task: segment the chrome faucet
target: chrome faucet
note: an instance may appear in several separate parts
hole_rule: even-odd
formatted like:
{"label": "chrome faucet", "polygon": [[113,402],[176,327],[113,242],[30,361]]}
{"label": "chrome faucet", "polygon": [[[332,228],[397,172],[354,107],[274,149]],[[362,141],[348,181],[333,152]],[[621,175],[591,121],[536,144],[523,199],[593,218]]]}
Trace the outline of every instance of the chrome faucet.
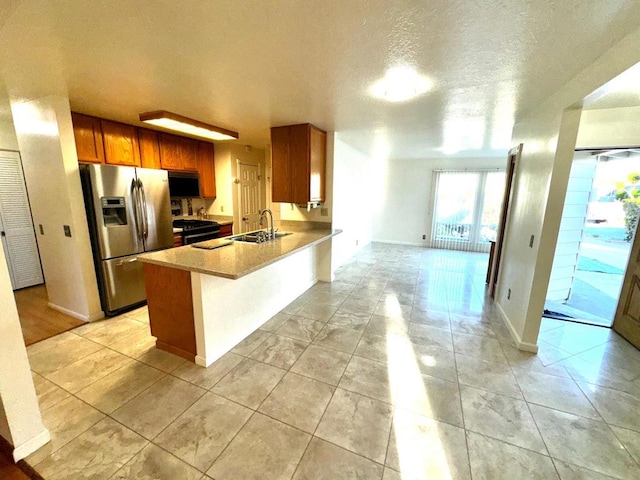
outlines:
{"label": "chrome faucet", "polygon": [[265,209],[260,212],[260,218],[259,222],[261,227],[263,224],[263,219],[265,218],[265,214],[268,213],[270,217],[271,223],[271,227],[269,230],[269,224],[267,221],[267,227],[268,239],[274,239],[275,237],[273,214],[271,210],[269,209]]}

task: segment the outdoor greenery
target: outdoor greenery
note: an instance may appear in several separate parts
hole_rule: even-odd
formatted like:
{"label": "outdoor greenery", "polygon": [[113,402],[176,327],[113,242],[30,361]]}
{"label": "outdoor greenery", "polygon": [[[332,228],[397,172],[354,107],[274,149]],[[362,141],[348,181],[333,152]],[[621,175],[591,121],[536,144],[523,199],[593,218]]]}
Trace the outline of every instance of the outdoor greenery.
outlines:
{"label": "outdoor greenery", "polygon": [[640,214],[640,173],[635,172],[628,175],[627,179],[628,183],[624,185],[621,181],[617,186],[616,195],[616,199],[622,201],[625,215],[625,229],[626,233],[625,240],[631,241],[635,232]]}
{"label": "outdoor greenery", "polygon": [[632,240],[638,221],[640,214],[640,198],[628,198],[623,200],[623,207],[625,215],[625,240],[630,241]]}

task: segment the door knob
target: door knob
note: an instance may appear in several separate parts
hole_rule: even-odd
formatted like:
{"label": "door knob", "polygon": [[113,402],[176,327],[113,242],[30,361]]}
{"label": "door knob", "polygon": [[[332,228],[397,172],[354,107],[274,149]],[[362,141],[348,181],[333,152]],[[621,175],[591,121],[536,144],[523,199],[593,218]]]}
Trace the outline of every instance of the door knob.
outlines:
{"label": "door knob", "polygon": [[242,217],[242,221],[246,222],[250,219],[248,217]]}
{"label": "door knob", "polygon": [[4,231],[1,231],[0,234],[0,236],[5,237],[6,235]]}

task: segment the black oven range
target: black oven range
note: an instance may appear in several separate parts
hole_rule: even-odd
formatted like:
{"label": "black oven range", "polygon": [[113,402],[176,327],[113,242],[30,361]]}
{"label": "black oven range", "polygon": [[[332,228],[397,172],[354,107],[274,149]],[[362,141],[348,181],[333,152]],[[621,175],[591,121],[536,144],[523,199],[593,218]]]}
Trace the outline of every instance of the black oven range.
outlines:
{"label": "black oven range", "polygon": [[207,240],[219,238],[220,234],[220,226],[218,223],[211,221],[198,220],[182,219],[173,220],[173,225],[174,231],[180,231],[182,238],[182,245],[187,245]]}

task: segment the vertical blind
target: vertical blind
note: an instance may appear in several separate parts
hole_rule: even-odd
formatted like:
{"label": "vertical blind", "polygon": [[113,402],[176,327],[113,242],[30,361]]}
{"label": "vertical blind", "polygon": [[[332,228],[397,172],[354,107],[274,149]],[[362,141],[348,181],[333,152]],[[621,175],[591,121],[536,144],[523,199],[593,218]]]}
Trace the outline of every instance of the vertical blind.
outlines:
{"label": "vertical blind", "polygon": [[504,170],[479,171],[434,171],[434,211],[431,231],[430,246],[436,248],[481,252],[489,252],[490,242],[496,239],[503,192],[505,187],[505,174]]}

